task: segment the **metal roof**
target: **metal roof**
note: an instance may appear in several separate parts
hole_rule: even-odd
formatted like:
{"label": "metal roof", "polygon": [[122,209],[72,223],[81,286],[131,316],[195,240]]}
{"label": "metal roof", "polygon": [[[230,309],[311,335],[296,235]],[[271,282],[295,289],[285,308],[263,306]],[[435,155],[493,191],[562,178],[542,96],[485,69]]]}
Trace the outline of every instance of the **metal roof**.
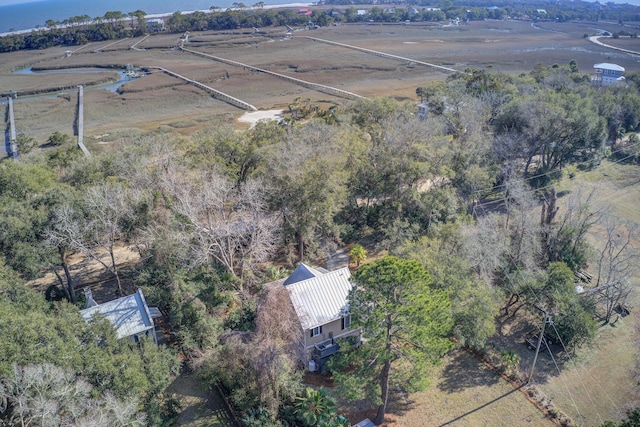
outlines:
{"label": "metal roof", "polygon": [[307,330],[328,323],[341,317],[348,307],[348,295],[353,286],[349,280],[350,274],[348,266],[340,269],[297,282],[289,284],[286,288],[289,292],[291,301],[298,316],[303,329]]}
{"label": "metal roof", "polygon": [[620,66],[616,64],[608,63],[600,63],[594,65],[594,69],[602,69],[618,71],[623,72],[625,71],[625,68]]}
{"label": "metal roof", "polygon": [[365,419],[354,425],[352,426],[355,427],[375,427],[375,425],[369,418],[365,418]]}
{"label": "metal roof", "polygon": [[300,263],[297,267],[291,274],[284,282],[285,286],[315,277],[319,276],[324,273],[320,271],[308,266],[304,263]]}
{"label": "metal roof", "polygon": [[154,326],[150,313],[141,289],[139,289],[137,293],[111,301],[81,310],[81,315],[88,322],[97,312],[108,320],[115,326],[117,338],[123,338],[142,333],[153,328]]}

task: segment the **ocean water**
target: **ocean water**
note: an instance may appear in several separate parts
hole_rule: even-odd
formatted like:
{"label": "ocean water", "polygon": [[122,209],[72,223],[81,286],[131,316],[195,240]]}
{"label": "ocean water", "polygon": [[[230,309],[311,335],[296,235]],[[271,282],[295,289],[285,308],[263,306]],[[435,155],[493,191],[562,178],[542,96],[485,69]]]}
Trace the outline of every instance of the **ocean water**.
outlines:
{"label": "ocean water", "polygon": [[[5,5],[8,0],[0,1],[0,33],[36,28],[38,26],[45,27],[46,20],[62,21],[74,16],[88,15],[93,18],[104,15],[107,11],[120,11],[126,14],[140,9],[148,14],[161,14],[182,11],[207,10],[212,6],[217,6],[223,8],[231,7],[236,0],[111,0],[107,1],[83,0],[46,0],[25,2],[17,4]],[[291,4],[292,0],[265,0],[263,4],[268,5]],[[248,0],[250,2],[242,2],[247,6],[251,6],[259,1]]]}

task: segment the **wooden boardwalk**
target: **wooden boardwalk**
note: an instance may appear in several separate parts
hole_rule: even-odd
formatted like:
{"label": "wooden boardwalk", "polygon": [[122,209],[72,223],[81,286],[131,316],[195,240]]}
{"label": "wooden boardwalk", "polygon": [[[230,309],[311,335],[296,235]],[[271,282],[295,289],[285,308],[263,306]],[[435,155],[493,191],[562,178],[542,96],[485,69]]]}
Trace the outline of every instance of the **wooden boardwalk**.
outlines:
{"label": "wooden boardwalk", "polygon": [[295,78],[268,70],[255,67],[245,64],[208,54],[190,49],[182,47],[180,49],[184,51],[230,65],[243,68],[247,70],[258,72],[274,76],[304,87],[324,93],[348,99],[368,99],[357,94],[321,84],[310,82]]}
{"label": "wooden boardwalk", "polygon": [[9,137],[10,151],[9,155],[13,155],[13,158],[17,160],[18,156],[18,151],[16,143],[17,136],[15,122],[15,118],[13,106],[13,101],[12,97],[8,97],[9,122]]}
{"label": "wooden boardwalk", "polygon": [[83,140],[84,134],[84,129],[83,98],[83,86],[78,86],[78,104],[77,127],[77,134],[78,138],[77,143],[78,146],[83,152],[86,156],[90,156],[90,153],[84,144]]}
{"label": "wooden boardwalk", "polygon": [[149,69],[157,69],[171,76],[178,78],[206,91],[212,95],[215,98],[225,102],[242,109],[252,111],[257,111],[258,109],[253,105],[232,96],[224,93],[197,81],[186,77],[162,67],[145,67]]}
{"label": "wooden boardwalk", "polygon": [[299,38],[305,38],[314,41],[333,45],[355,50],[388,59],[397,60],[430,67],[450,73],[456,73],[458,70],[442,66],[413,59],[377,51],[360,47],[318,38],[307,36],[293,36]]}

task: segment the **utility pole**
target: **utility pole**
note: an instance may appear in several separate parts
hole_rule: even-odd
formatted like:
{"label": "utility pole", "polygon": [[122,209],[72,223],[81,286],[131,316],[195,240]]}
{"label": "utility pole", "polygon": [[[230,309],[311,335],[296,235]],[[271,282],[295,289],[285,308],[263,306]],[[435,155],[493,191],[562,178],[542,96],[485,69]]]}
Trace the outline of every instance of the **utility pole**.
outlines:
{"label": "utility pole", "polygon": [[[526,384],[530,384],[532,379],[539,352],[543,340],[545,329],[547,323],[551,324],[553,323],[550,316],[549,317],[545,311],[544,313],[543,324],[538,340],[536,351],[529,378]],[[546,340],[545,343],[546,346]]]}

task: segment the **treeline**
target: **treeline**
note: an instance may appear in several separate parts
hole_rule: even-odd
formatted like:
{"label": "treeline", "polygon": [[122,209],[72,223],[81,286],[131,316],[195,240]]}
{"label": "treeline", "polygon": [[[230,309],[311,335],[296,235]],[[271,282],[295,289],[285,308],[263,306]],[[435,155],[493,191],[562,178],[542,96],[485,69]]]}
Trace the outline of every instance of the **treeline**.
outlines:
{"label": "treeline", "polygon": [[[395,2],[373,2],[369,0],[327,0],[322,3],[329,5],[351,5],[355,4],[369,7],[374,4],[382,10],[392,8],[404,19],[419,20],[421,16],[437,16],[443,19],[501,19],[506,18],[517,19],[548,20],[561,22],[579,20],[593,21],[606,20],[636,22],[640,20],[640,10],[638,6],[630,4],[598,3],[583,1],[562,1],[558,2],[544,1],[520,1],[516,2],[509,0],[464,0],[460,1],[446,0],[435,2],[423,0],[411,3],[411,6],[399,5]],[[385,14],[384,20],[391,20],[396,19],[392,14]],[[408,9],[415,9],[407,14]],[[426,21],[431,19],[422,19]]]}
{"label": "treeline", "polygon": [[[284,289],[262,286],[285,275],[300,261],[323,260],[335,245],[367,241],[393,256],[382,261],[413,278],[397,291],[408,298],[387,306],[407,340],[425,340],[432,348],[384,342],[385,335],[370,329],[372,348],[400,350],[366,361],[374,352],[345,353],[334,368],[344,395],[379,403],[381,371],[416,389],[423,386],[399,366],[391,370],[395,356],[409,357],[424,368],[452,346],[447,337],[482,351],[495,330],[495,318],[528,311],[535,320],[541,310],[553,317],[554,330],[569,352],[589,343],[595,335],[596,319],[607,322],[613,315],[616,301],[623,302],[637,254],[624,242],[636,236],[584,194],[561,206],[553,185],[609,158],[637,163],[640,98],[636,75],[630,73],[627,86],[595,87],[574,61],[566,65],[538,66],[529,74],[510,76],[471,69],[416,89],[429,113],[418,119],[414,105],[380,97],[322,111],[310,100],[298,99],[289,106],[290,115],[282,123],[264,122],[242,133],[222,123],[186,138],[161,133],[123,134],[110,151],[85,158],[65,135],[51,135],[48,149],[21,150],[20,160],[0,162],[0,251],[4,264],[0,278],[0,322],[21,327],[0,337],[10,351],[0,359],[1,385],[0,418],[9,425],[18,425],[16,395],[4,391],[23,377],[25,369],[52,370],[70,381],[87,381],[93,388],[92,398],[114,397],[137,405],[126,413],[170,423],[173,404],[161,394],[176,360],[164,350],[115,341],[108,324],[84,324],[74,303],[83,304],[75,291],[84,285],[69,267],[71,255],[103,260],[104,271],[123,291],[142,287],[150,305],[157,305],[165,316],[173,344],[206,384],[220,383],[246,426],[343,426],[330,395],[304,389],[297,339],[300,330]],[[382,275],[375,272],[385,264],[376,264],[355,275],[355,280],[372,286],[353,308],[353,325],[367,327],[368,298],[380,298]],[[622,284],[610,289],[606,302],[575,293],[574,274],[588,266],[595,285]],[[27,289],[21,281],[41,276],[49,271],[59,279],[47,302]],[[585,236],[596,223],[606,231],[608,252],[595,253]],[[123,268],[118,261],[117,248],[126,244],[140,254],[139,262]],[[357,359],[358,370],[340,368]],[[112,370],[124,364],[127,368],[114,377]],[[35,420],[38,407],[23,416]]]}
{"label": "treeline", "polygon": [[[502,1],[489,3],[478,1],[453,2],[446,0],[434,6],[420,3],[413,6],[397,5],[367,7],[365,14],[358,13],[356,7],[327,10],[313,10],[310,16],[291,9],[262,9],[259,2],[254,8],[249,9],[241,3],[236,3],[233,7],[221,12],[214,6],[211,13],[197,12],[186,14],[176,12],[165,20],[165,28],[170,32],[217,30],[228,30],[305,25],[310,21],[319,26],[328,26],[335,23],[380,22],[438,22],[457,18],[463,20],[503,19],[508,17],[514,19],[534,19],[560,21],[581,20],[596,21],[604,19],[619,21],[640,21],[640,8],[629,4],[596,4],[582,1],[572,2],[514,2]],[[93,42],[143,35],[149,32],[144,18],[145,12],[138,10],[126,14],[120,11],[109,11],[103,17],[92,18],[86,15],[72,17],[61,22],[48,20],[43,28],[38,28],[27,34],[11,34],[0,38],[0,52],[10,52],[25,49],[42,49],[54,46],[73,46]],[[329,0],[326,4],[345,4],[340,0]],[[361,4],[370,4],[365,1]]]}
{"label": "treeline", "polygon": [[[101,41],[144,35],[149,32],[144,18],[145,12],[138,11],[125,14],[119,11],[111,11],[100,17],[94,19],[84,16],[76,17],[60,22],[48,20],[45,27],[36,29],[27,34],[11,34],[0,38],[0,52],[8,52],[25,49],[42,49],[54,46],[67,46],[80,45],[88,42]],[[175,13],[166,19],[165,26],[169,32],[201,31],[208,30],[232,30],[244,28],[276,26],[296,26],[305,25],[311,17],[289,9],[278,10],[268,9],[246,10],[228,9],[224,11],[212,11],[212,13],[196,12],[189,14]],[[322,12],[318,16],[329,16]],[[327,18],[320,18],[323,23]]]}

